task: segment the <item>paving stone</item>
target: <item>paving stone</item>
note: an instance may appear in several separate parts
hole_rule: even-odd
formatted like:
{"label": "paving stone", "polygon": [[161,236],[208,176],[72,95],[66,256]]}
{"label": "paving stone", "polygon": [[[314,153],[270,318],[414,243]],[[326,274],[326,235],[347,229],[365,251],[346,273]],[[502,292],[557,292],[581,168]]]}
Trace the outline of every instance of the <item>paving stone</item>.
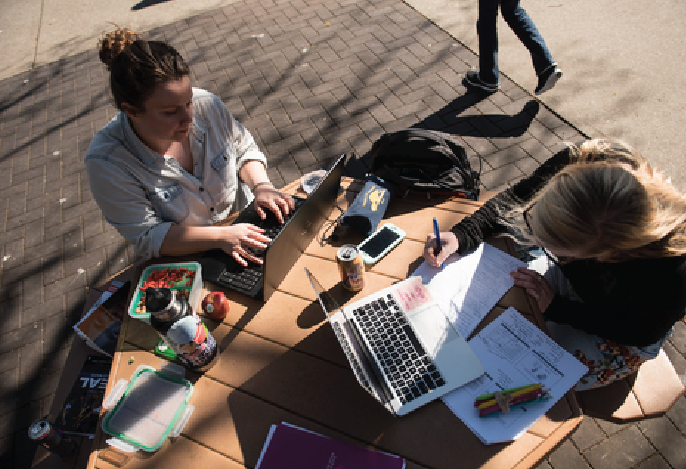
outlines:
{"label": "paving stone", "polygon": [[677,468],[682,467],[686,467],[686,438],[672,422],[666,416],[661,418],[647,419],[638,423],[638,426],[651,443],[652,443],[671,466]]}
{"label": "paving stone", "polygon": [[650,443],[635,426],[628,426],[627,428],[612,435],[608,440],[582,454],[594,469],[629,469],[651,456],[655,453],[655,449]]}
{"label": "paving stone", "polygon": [[570,437],[573,442],[579,449],[582,452],[598,444],[608,438],[591,417],[585,417],[581,423]]}
{"label": "paving stone", "polygon": [[671,469],[669,464],[660,454],[656,454],[639,464],[635,469]]}
{"label": "paving stone", "polygon": [[566,440],[555,449],[549,456],[548,460],[554,469],[589,469],[589,466],[577,449],[570,440]]}
{"label": "paving stone", "polygon": [[667,418],[669,418],[672,422],[681,432],[681,433],[686,434],[686,398],[683,394],[676,402],[672,407],[666,414]]}

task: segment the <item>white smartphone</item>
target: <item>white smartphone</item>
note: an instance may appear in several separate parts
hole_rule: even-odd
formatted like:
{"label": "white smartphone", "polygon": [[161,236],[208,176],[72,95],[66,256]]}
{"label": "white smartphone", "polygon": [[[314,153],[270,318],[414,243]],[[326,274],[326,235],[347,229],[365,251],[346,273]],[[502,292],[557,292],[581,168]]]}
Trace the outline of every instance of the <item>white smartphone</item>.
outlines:
{"label": "white smartphone", "polygon": [[404,239],[406,235],[405,231],[390,223],[386,223],[379,229],[358,245],[358,249],[362,252],[365,264],[373,264],[377,262]]}

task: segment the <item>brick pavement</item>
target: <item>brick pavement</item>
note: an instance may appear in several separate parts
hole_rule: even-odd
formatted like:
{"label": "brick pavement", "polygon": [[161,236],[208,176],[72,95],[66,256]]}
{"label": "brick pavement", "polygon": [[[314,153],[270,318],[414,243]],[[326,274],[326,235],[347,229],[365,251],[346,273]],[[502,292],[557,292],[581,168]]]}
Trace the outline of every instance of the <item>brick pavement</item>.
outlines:
{"label": "brick pavement", "polygon": [[[251,131],[270,162],[269,176],[280,187],[309,171],[326,166],[337,154],[353,152],[359,156],[348,164],[349,175],[364,174],[371,143],[383,133],[415,125],[453,133],[483,162],[482,182],[486,189],[498,191],[532,171],[568,141],[582,141],[586,136],[503,75],[501,91],[487,98],[470,93],[461,85],[461,75],[478,64],[475,54],[400,0],[360,1],[249,0],[149,31],[145,37],[165,40],[178,47],[193,69],[192,83],[220,95],[234,115]],[[70,328],[81,315],[87,289],[130,263],[131,250],[104,220],[88,188],[83,158],[92,136],[116,114],[108,91],[106,70],[100,62],[94,50],[0,81],[0,197],[4,210],[0,228],[0,467],[29,467],[33,454],[25,433],[30,422],[48,412],[73,336]],[[586,417],[577,431],[537,467],[544,469],[686,468],[686,400],[683,395],[667,416],[630,425],[618,425]],[[686,374],[686,326],[682,322],[665,348],[680,375]]]}

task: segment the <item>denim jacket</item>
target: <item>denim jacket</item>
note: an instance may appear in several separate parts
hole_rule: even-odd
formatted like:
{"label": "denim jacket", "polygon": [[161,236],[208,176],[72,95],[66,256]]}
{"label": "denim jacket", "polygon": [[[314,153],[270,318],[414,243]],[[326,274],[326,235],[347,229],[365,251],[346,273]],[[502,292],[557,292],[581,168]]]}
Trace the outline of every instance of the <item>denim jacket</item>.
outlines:
{"label": "denim jacket", "polygon": [[85,160],[91,192],[106,219],[134,248],[137,260],[158,257],[161,246],[170,227],[174,224],[192,226],[208,226],[224,219],[230,214],[243,208],[250,202],[252,195],[246,185],[238,181],[238,171],[244,163],[255,159],[267,165],[266,157],[258,148],[252,136],[230,113],[221,100],[210,92],[193,88],[193,119],[190,129],[190,145],[194,162],[193,175],[184,170],[174,158],[155,153],[136,136],[125,114],[121,112],[101,130],[96,135],[89,146]]}

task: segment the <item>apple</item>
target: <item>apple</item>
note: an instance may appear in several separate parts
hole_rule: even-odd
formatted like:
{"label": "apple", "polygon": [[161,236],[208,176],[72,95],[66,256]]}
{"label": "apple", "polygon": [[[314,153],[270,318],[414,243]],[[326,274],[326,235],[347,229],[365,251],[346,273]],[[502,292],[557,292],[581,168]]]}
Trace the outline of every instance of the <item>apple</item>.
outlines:
{"label": "apple", "polygon": [[219,291],[207,293],[201,304],[203,311],[207,317],[216,320],[223,320],[229,312],[230,306],[229,302],[224,293]]}

